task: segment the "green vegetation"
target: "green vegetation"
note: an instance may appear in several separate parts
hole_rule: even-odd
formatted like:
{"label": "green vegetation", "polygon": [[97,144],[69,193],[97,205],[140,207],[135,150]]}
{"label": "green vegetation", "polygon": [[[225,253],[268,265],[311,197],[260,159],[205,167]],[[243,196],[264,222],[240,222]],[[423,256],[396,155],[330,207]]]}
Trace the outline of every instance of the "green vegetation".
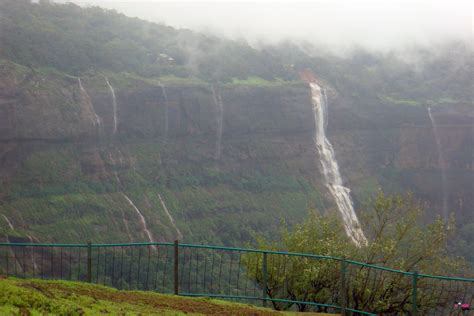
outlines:
{"label": "green vegetation", "polygon": [[[306,84],[298,80],[298,70],[310,68],[330,87],[329,97],[336,93],[349,102],[349,114],[364,117],[366,107],[389,107],[409,111],[418,106],[471,104],[472,68],[466,60],[473,54],[459,43],[440,49],[434,57],[423,62],[418,69],[395,54],[375,54],[359,50],[343,58],[321,53],[314,47],[314,55],[288,44],[257,50],[242,42],[236,42],[147,22],[96,7],[82,8],[73,4],[33,3],[27,0],[5,0],[0,2],[0,43],[0,72],[6,74],[6,113],[14,113],[19,126],[12,138],[44,140],[53,138],[56,143],[21,143],[12,152],[17,163],[12,167],[5,165],[12,177],[1,184],[0,214],[6,215],[17,229],[13,230],[0,216],[0,233],[18,241],[34,240],[72,242],[118,242],[147,240],[134,211],[120,193],[126,193],[144,214],[155,236],[170,241],[176,235],[157,197],[160,193],[187,241],[233,245],[252,241],[256,232],[272,237],[282,219],[290,225],[303,221],[309,209],[326,210],[316,162],[308,154],[313,148],[293,139],[295,126],[304,122],[292,108],[283,114],[262,108],[267,105],[301,105],[309,94]],[[382,127],[363,135],[366,126],[346,127],[351,135],[339,142],[340,147],[353,143],[357,136],[364,141],[348,160],[355,165],[345,176],[349,179],[363,179],[352,189],[359,203],[381,186],[390,191],[401,191],[411,170],[402,170],[397,164],[400,135],[385,126],[391,122],[383,117],[367,123]],[[219,86],[232,97],[230,106],[232,118],[224,124],[225,155],[233,159],[218,162],[211,159],[215,140],[215,117],[204,109],[212,103],[210,85]],[[92,128],[81,126],[81,98],[76,76],[81,76],[98,114],[103,115],[105,132],[98,139]],[[110,94],[103,75],[108,77],[117,91],[119,111],[126,119],[119,118],[119,132],[114,138],[106,133],[110,119]],[[165,143],[162,138],[163,104],[160,82],[176,94],[169,103],[171,128],[177,137]],[[453,246],[472,260],[470,224],[459,231],[459,246]],[[250,104],[255,108],[255,112],[236,113],[239,106]],[[298,146],[308,146],[299,152],[307,159],[289,155]],[[278,126],[282,134],[271,139],[266,136]],[[7,162],[10,148],[1,149]],[[384,141],[376,140],[374,134],[384,134]],[[256,137],[253,131],[255,125],[262,129]],[[377,147],[385,145],[394,147],[386,151]],[[337,128],[330,124],[331,138]],[[121,101],[134,109],[123,114],[127,109]],[[252,113],[265,111],[258,119]],[[174,58],[163,60],[161,53]],[[127,234],[127,224],[131,231],[131,238]]]}
{"label": "green vegetation", "polygon": [[[91,173],[84,166],[82,148],[69,143],[41,146],[22,162],[19,173],[7,191],[7,197],[0,206],[0,214],[5,214],[17,228],[14,232],[0,216],[0,232],[28,242],[27,233],[37,240],[63,242],[112,242],[147,241],[137,215],[120,193],[126,193],[144,215],[155,238],[174,240],[176,234],[158,198],[160,194],[185,237],[184,241],[231,245],[237,245],[254,240],[253,236],[257,231],[270,237],[276,231],[281,220],[295,223],[306,216],[309,209],[323,209],[323,198],[307,176],[278,163],[273,164],[266,169],[250,166],[244,170],[229,170],[217,167],[213,161],[207,163],[183,161],[179,165],[162,163],[177,149],[163,146],[160,141],[143,140],[125,140],[112,149],[106,144],[99,144],[94,150],[104,165]],[[191,145],[187,149],[189,157],[198,156],[200,148]],[[268,155],[269,149],[261,150],[258,155]],[[255,142],[256,146],[264,146],[263,142]],[[131,240],[127,232],[127,225],[131,232]],[[114,172],[121,181],[118,185]],[[110,157],[116,160],[115,164]]]}
{"label": "green vegetation", "polygon": [[381,100],[384,102],[391,104],[398,105],[417,106],[420,104],[417,101],[413,100],[396,99],[396,98],[389,96],[381,96]]}
{"label": "green vegetation", "polygon": [[[373,53],[360,48],[342,57],[319,53],[318,47],[311,47],[303,51],[300,47],[290,43],[283,44],[273,48],[270,53],[278,56],[290,64],[294,64],[295,69],[312,69],[317,75],[325,80],[340,93],[349,98],[354,107],[375,106],[397,106],[401,105],[418,106],[472,106],[471,95],[473,84],[471,79],[473,70],[472,59],[472,50],[467,43],[460,42],[450,42],[437,47],[421,48],[408,52]],[[313,50],[315,58],[307,54],[307,50]],[[407,55],[418,61],[407,61]]]}
{"label": "green vegetation", "polygon": [[263,86],[270,86],[287,85],[291,83],[283,80],[280,78],[276,78],[276,80],[271,80],[273,81],[262,79],[264,78],[254,76],[250,76],[249,78],[243,79],[233,78],[232,80],[232,84],[239,85]]}
{"label": "green vegetation", "polygon": [[[410,195],[404,196],[386,196],[380,191],[365,214],[370,214],[362,222],[369,241],[358,247],[345,236],[341,221],[335,216],[312,215],[305,223],[295,226],[293,230],[288,230],[287,225],[283,226],[280,243],[271,239],[259,238],[259,248],[270,249],[330,256],[343,257],[358,261],[404,271],[419,271],[426,274],[443,275],[459,275],[465,267],[463,259],[447,255],[448,237],[451,233],[450,228],[453,224],[446,224],[440,219],[431,224],[424,226],[420,225],[421,208]],[[270,265],[267,292],[270,297],[283,297],[294,300],[330,303],[334,299],[332,293],[337,293],[340,285],[340,267],[330,260],[311,260],[307,258],[288,258],[291,262],[282,274],[279,265]],[[398,311],[409,312],[411,307],[411,278],[400,274],[381,271],[356,266],[348,269],[347,273],[350,277],[350,284],[347,294],[350,302],[349,306],[356,306],[360,310],[370,311],[377,314],[383,314]],[[425,285],[421,280],[419,286],[425,290],[419,292],[419,305],[426,309],[443,302],[439,295],[435,297],[433,293],[438,290],[435,285],[425,280]],[[256,266],[247,266],[262,286],[261,264]],[[282,310],[289,308],[293,304],[274,303],[275,309]],[[247,262],[256,262],[255,255],[248,255]],[[309,307],[301,303],[297,308],[303,312]]]}
{"label": "green vegetation", "polygon": [[1,55],[20,64],[31,66],[53,67],[73,75],[78,75],[90,70],[106,72],[128,72],[147,77],[175,76],[181,78],[198,77],[207,81],[229,81],[233,78],[246,78],[250,76],[257,76],[269,80],[279,77],[287,79],[295,78],[295,74],[289,73],[277,58],[252,48],[246,44],[220,39],[216,37],[203,35],[186,30],[178,30],[165,26],[130,18],[116,12],[102,9],[98,7],[82,8],[71,3],[63,5],[41,1],[36,5],[27,0],[6,0],[0,4],[3,18],[0,25],[1,32],[0,37],[3,49]]}
{"label": "green vegetation", "polygon": [[[102,314],[125,315],[237,315],[282,315],[284,314],[267,309],[259,308],[247,305],[203,298],[186,298],[149,292],[131,291],[120,291],[107,287],[76,282],[5,279],[0,279],[0,315],[95,315]],[[295,313],[288,313],[285,315],[292,315]]]}

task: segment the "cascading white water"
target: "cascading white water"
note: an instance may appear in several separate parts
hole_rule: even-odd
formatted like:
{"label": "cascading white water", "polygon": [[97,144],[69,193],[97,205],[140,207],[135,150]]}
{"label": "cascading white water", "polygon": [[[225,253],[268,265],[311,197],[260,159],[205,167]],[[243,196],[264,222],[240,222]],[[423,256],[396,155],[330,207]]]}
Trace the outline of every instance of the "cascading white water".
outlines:
{"label": "cascading white water", "polygon": [[115,91],[111,84],[110,83],[107,77],[105,77],[107,85],[108,85],[112,97],[113,113],[113,122],[114,124],[112,133],[113,135],[116,134],[117,130],[117,105]]}
{"label": "cascading white water", "polygon": [[180,240],[184,237],[183,236],[176,224],[173,218],[160,194],[158,194],[159,199],[162,206],[169,219],[177,234],[177,239]]}
{"label": "cascading white water", "polygon": [[[10,250],[12,253],[11,257],[15,258],[15,263],[18,267],[19,271],[20,271],[23,269],[21,264],[19,263],[17,258],[11,246],[10,249]],[[3,217],[7,223],[7,224],[12,231],[16,230],[15,229],[12,223],[8,218],[7,216],[2,214]],[[8,235],[5,235],[6,242],[9,243],[10,243],[10,240]]]}
{"label": "cascading white water", "polygon": [[[134,241],[133,240],[128,224],[128,222],[125,218],[125,215],[122,209],[121,213],[122,217],[122,221],[126,229],[126,231],[130,241]],[[120,189],[121,183],[120,179],[116,170],[114,168],[113,172],[117,185]],[[115,160],[110,152],[109,153],[109,158],[112,163],[115,164]]]}
{"label": "cascading white water", "polygon": [[10,229],[14,231],[15,229],[12,223],[8,218],[8,217],[2,214],[3,217],[7,223],[7,225],[8,225]]}
{"label": "cascading white water", "polygon": [[154,242],[153,236],[152,235],[147,226],[146,221],[144,217],[140,211],[135,205],[132,201],[126,194],[122,193],[121,192],[122,195],[132,207],[136,212],[140,219],[140,222],[143,230],[149,241],[150,242]]}
{"label": "cascading white water", "polygon": [[430,107],[428,107],[428,113],[431,123],[434,137],[437,149],[438,157],[438,166],[441,170],[442,192],[443,190],[442,207],[443,217],[447,220],[449,216],[448,212],[448,193],[447,180],[446,171],[445,166],[446,168],[446,162],[439,135],[438,127],[434,118]]}
{"label": "cascading white water", "polygon": [[165,100],[165,137],[166,139],[168,135],[169,126],[168,111],[168,100],[165,87],[160,81],[159,84],[161,87],[163,96]]}
{"label": "cascading white water", "polygon": [[217,94],[214,87],[212,87],[212,92],[214,103],[216,107],[216,113],[217,129],[216,138],[215,155],[214,159],[219,160],[221,156],[221,152],[222,150],[221,145],[222,141],[223,125],[223,114],[224,112],[223,107],[222,98],[220,93]]}
{"label": "cascading white water", "polygon": [[[34,254],[34,247],[32,247],[30,254],[31,260],[33,264],[34,270],[34,271],[38,271],[38,268],[36,260]],[[32,243],[33,245],[34,241],[31,235],[27,234],[26,235],[31,243]]]}
{"label": "cascading white water", "polygon": [[91,117],[94,126],[98,129],[99,134],[100,134],[102,126],[100,117],[99,117],[94,108],[89,95],[88,94],[85,88],[83,87],[82,82],[80,77],[77,77],[81,93],[85,103],[86,103],[89,108],[88,110],[92,113],[94,117],[92,119]]}
{"label": "cascading white water", "polygon": [[362,230],[353,206],[349,188],[343,186],[338,164],[336,160],[333,148],[326,136],[327,112],[327,101],[325,93],[318,84],[312,82],[310,85],[312,96],[313,111],[315,122],[315,142],[320,158],[323,174],[329,191],[334,198],[342,217],[347,235],[359,246],[367,243],[367,240]]}

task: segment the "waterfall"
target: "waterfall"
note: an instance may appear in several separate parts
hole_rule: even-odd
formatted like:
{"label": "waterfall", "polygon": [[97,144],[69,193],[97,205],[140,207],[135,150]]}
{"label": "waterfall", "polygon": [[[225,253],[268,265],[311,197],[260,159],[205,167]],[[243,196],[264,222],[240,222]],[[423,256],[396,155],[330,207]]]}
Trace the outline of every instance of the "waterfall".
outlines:
{"label": "waterfall", "polygon": [[441,170],[441,182],[443,194],[442,205],[442,210],[444,218],[448,219],[449,216],[448,211],[448,194],[447,179],[445,165],[446,167],[446,162],[442,148],[440,140],[438,128],[430,107],[428,107],[428,114],[431,122],[433,134],[436,144],[438,156],[438,166]]}
{"label": "waterfall", "polygon": [[[150,242],[154,242],[152,235],[147,226],[146,221],[144,217],[140,211],[126,194],[122,193],[121,192],[122,195],[132,207],[136,212],[140,219],[140,221],[142,228],[146,235],[149,241]],[[155,248],[155,246],[152,247]]]}
{"label": "waterfall", "polygon": [[168,100],[165,87],[160,81],[159,84],[161,87],[163,96],[165,100],[165,140],[168,136],[169,125],[168,110]]}
{"label": "waterfall", "polygon": [[107,85],[108,85],[112,97],[113,113],[113,123],[114,123],[112,135],[116,134],[117,130],[117,105],[115,92],[107,77],[105,77]]}
{"label": "waterfall", "polygon": [[180,240],[184,237],[183,236],[176,224],[165,203],[160,194],[158,194],[159,199],[162,206],[169,219],[177,234],[177,239]]}
{"label": "waterfall", "polygon": [[[19,269],[16,271],[25,271],[23,266],[22,265],[19,261],[17,255],[15,254],[14,247],[10,246],[9,246],[9,251],[11,254],[6,256],[14,259],[15,269]],[[8,235],[5,235],[5,239],[7,243],[11,243],[11,242]],[[4,218],[6,218],[5,215]]]}
{"label": "waterfall", "polygon": [[77,79],[79,84],[80,90],[85,103],[86,103],[89,109],[88,110],[92,113],[94,117],[92,119],[91,117],[94,126],[98,129],[98,133],[100,134],[101,130],[101,120],[97,113],[96,112],[91,101],[90,97],[85,89],[82,84],[81,78],[79,76]]}
{"label": "waterfall", "polygon": [[[19,263],[17,258],[12,247],[10,247],[10,250],[12,254],[12,257],[15,258],[15,263],[18,267],[20,271],[21,270],[23,269],[20,263]],[[7,224],[12,231],[16,230],[15,229],[12,223],[8,218],[7,216],[2,214],[3,217],[7,223]],[[11,242],[8,235],[5,235],[6,241],[7,243],[11,243]]]}
{"label": "waterfall", "polygon": [[216,136],[215,157],[213,157],[217,160],[219,160],[221,156],[221,147],[223,128],[223,107],[221,95],[220,93],[216,94],[214,87],[212,87],[212,92],[214,103],[216,107],[217,112],[216,110],[217,132]]}
{"label": "waterfall", "polygon": [[6,216],[2,214],[3,217],[7,223],[10,229],[14,231],[15,229],[11,221]]}
{"label": "waterfall", "polygon": [[[133,240],[128,224],[128,222],[125,218],[125,215],[123,211],[121,209],[122,221],[126,229],[126,231],[130,241],[134,241]],[[121,182],[117,172],[114,167],[113,173],[117,184],[118,189],[119,188],[121,187]],[[110,152],[108,154],[110,161],[114,164],[115,164],[115,160]]]}
{"label": "waterfall", "polygon": [[328,190],[334,198],[339,211],[343,220],[346,233],[357,245],[367,244],[367,240],[362,230],[353,206],[349,188],[343,186],[338,164],[336,160],[333,148],[326,136],[327,114],[327,100],[325,92],[313,81],[310,85],[312,96],[313,111],[315,122],[315,142],[317,150],[319,154],[322,168],[322,172],[324,176]]}
{"label": "waterfall", "polygon": [[[34,270],[34,271],[38,271],[38,267],[34,254],[34,247],[32,247],[30,254],[31,260],[33,264]],[[34,241],[31,235],[27,234],[26,235],[31,243],[34,243]]]}

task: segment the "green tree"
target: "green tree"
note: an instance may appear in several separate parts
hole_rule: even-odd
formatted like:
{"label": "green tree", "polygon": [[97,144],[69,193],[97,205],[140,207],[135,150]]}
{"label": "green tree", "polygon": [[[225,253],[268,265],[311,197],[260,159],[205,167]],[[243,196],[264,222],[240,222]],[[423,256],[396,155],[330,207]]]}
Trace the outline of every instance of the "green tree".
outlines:
{"label": "green tree", "polygon": [[[447,256],[446,243],[454,223],[446,223],[440,219],[428,225],[423,226],[418,223],[423,210],[410,194],[389,196],[380,191],[370,204],[370,208],[365,213],[362,224],[368,240],[367,244],[358,247],[345,235],[341,221],[336,215],[323,216],[313,213],[304,223],[297,225],[290,231],[284,225],[280,242],[271,242],[261,237],[257,238],[259,248],[338,257],[345,257],[353,260],[404,271],[418,271],[428,274],[457,274],[462,266],[463,260]],[[341,303],[340,278],[340,265],[336,260],[274,255],[268,255],[268,274],[266,292],[270,298],[282,298],[290,300],[332,304]],[[411,275],[396,273],[363,265],[349,264],[347,272],[348,283],[346,296],[350,307],[382,314],[410,311],[411,307]],[[258,254],[246,256],[245,261],[252,277],[256,279],[260,286],[263,286],[262,264],[255,258]],[[443,300],[438,296],[434,297],[431,290],[420,291],[418,303],[421,308],[429,308]],[[293,304],[273,303],[275,309],[281,310],[290,308]],[[299,311],[308,310],[307,304],[296,304]],[[283,270],[281,261],[286,262]],[[328,310],[322,306],[321,311]],[[425,281],[421,280],[420,288]]]}

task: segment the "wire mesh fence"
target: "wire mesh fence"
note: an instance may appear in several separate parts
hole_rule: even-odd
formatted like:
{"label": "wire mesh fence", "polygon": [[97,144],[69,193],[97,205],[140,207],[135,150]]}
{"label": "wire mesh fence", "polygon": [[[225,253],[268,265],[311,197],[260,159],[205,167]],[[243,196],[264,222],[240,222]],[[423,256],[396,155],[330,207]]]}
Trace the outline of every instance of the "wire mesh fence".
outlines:
{"label": "wire mesh fence", "polygon": [[204,296],[235,300],[271,307],[277,310],[311,311],[337,313],[348,315],[474,315],[472,308],[474,301],[474,279],[440,277],[400,271],[339,258],[307,254],[186,244],[175,243],[99,244],[46,244],[0,243],[0,274],[22,278],[56,279],[89,282],[127,290],[141,290],[192,296]]}

